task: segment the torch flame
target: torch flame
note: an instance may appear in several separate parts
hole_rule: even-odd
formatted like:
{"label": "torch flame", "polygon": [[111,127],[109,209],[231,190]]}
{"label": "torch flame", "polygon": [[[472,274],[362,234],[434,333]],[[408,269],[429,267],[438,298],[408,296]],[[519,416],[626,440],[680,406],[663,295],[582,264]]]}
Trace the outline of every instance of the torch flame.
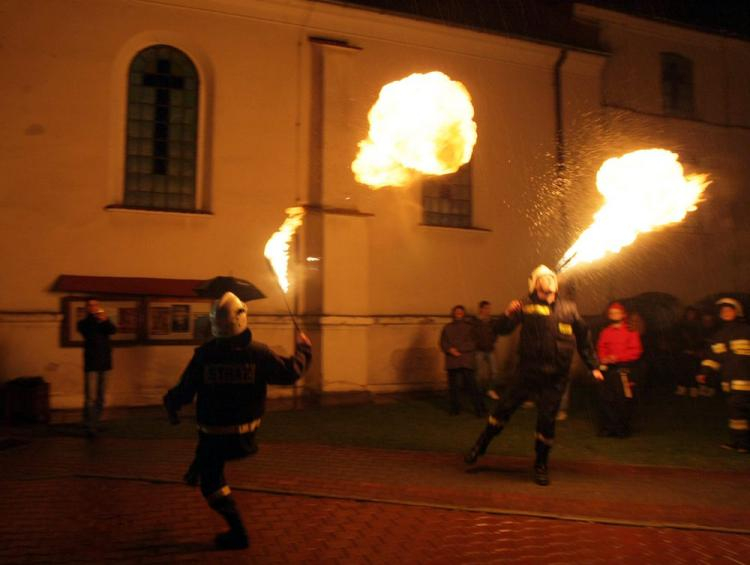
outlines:
{"label": "torch flame", "polygon": [[707,175],[699,174],[685,176],[677,154],[663,149],[649,149],[631,152],[620,157],[607,160],[598,171],[596,180],[598,191],[605,197],[605,203],[594,216],[594,221],[565,254],[558,264],[558,270],[599,259],[608,253],[616,253],[634,241],[638,235],[666,225],[682,221],[688,212],[695,210],[708,183]]}
{"label": "torch flame", "polygon": [[278,280],[279,285],[284,293],[287,293],[289,288],[288,270],[289,254],[289,246],[292,238],[297,229],[302,225],[302,219],[304,215],[304,209],[300,207],[294,207],[286,210],[287,218],[280,227],[279,230],[272,235],[267,242],[264,251],[264,255],[269,262]]}
{"label": "torch flame", "polygon": [[359,152],[351,167],[357,181],[375,189],[387,186],[403,186],[409,183],[416,174],[442,175],[454,172],[470,160],[477,137],[474,110],[469,93],[463,84],[438,71],[425,74],[415,73],[401,80],[387,84],[381,90],[378,99],[368,114],[370,124],[369,137],[359,143]]}

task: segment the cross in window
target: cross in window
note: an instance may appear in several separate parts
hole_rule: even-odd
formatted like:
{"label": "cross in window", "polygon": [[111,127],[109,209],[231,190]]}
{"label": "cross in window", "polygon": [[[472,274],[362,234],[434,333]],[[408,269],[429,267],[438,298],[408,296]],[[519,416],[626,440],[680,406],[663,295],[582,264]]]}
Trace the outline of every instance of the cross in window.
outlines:
{"label": "cross in window", "polygon": [[170,99],[170,89],[184,89],[184,83],[183,78],[171,75],[171,62],[166,59],[157,59],[157,73],[143,73],[143,85],[156,88],[155,114],[153,136],[153,159],[152,170],[153,174],[162,175],[167,175],[167,164],[169,155]]}

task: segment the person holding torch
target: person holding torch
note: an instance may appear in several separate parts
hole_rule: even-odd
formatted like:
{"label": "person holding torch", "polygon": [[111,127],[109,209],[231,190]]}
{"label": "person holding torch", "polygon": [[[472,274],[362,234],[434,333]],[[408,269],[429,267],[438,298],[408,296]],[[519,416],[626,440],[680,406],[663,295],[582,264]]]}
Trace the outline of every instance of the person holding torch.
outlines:
{"label": "person holding torch", "polygon": [[535,441],[534,481],[543,487],[549,484],[548,458],[555,436],[555,419],[567,381],[574,350],[577,349],[584,362],[597,380],[603,379],[588,328],[573,302],[558,297],[558,282],[556,272],[541,264],[531,274],[529,281],[529,295],[521,300],[515,300],[510,303],[505,312],[494,321],[493,328],[496,334],[504,335],[512,332],[517,326],[521,324],[519,376],[502,397],[490,416],[486,426],[465,458],[466,464],[474,464],[485,452],[493,438],[498,435],[521,404],[532,395],[536,398],[538,410]]}
{"label": "person holding torch", "polygon": [[213,303],[210,314],[212,332],[215,338],[196,349],[178,384],[167,392],[163,401],[171,422],[177,425],[179,409],[196,398],[196,416],[198,427],[198,442],[195,461],[190,470],[199,476],[201,491],[209,506],[224,518],[231,529],[216,536],[215,544],[218,549],[242,549],[248,547],[249,539],[238,508],[224,477],[224,466],[227,461],[246,457],[257,452],[255,436],[265,409],[267,384],[291,385],[301,377],[311,361],[311,342],[303,332],[297,332],[295,354],[290,357],[282,357],[275,354],[264,344],[254,341],[248,325],[246,306],[234,293],[228,292]]}

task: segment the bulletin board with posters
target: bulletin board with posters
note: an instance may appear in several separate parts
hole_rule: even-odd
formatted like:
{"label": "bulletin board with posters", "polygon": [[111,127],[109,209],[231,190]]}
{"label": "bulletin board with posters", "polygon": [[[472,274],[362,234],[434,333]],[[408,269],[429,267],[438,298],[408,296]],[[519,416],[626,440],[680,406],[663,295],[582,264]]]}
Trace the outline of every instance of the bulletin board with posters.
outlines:
{"label": "bulletin board with posters", "polygon": [[209,315],[211,303],[211,299],[176,299],[161,298],[145,300],[145,327],[144,340],[149,343],[170,344],[202,343],[211,337]]}
{"label": "bulletin board with posters", "polygon": [[[142,308],[140,299],[124,298],[107,298],[105,299],[97,299],[106,316],[117,327],[117,332],[110,337],[112,344],[135,344],[141,340],[140,322]],[[75,347],[83,345],[83,337],[77,330],[77,323],[87,316],[86,299],[79,297],[68,297],[63,299],[62,346]]]}

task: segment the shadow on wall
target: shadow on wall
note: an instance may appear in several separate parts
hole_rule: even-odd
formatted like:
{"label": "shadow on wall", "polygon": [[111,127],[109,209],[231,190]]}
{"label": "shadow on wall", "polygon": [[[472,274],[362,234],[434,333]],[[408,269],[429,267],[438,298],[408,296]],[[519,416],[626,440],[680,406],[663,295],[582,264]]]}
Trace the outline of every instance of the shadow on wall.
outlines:
{"label": "shadow on wall", "polygon": [[416,383],[435,382],[437,376],[442,373],[442,356],[437,345],[436,333],[426,328],[420,328],[412,337],[408,347],[392,351],[390,358],[390,363],[393,368],[398,383]]}

